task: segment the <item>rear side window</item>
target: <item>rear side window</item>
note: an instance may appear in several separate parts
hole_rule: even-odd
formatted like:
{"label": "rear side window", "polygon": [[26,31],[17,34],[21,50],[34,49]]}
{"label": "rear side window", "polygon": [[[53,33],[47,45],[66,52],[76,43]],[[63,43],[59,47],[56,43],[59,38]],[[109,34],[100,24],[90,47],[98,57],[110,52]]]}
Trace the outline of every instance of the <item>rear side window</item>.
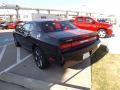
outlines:
{"label": "rear side window", "polygon": [[35,23],[27,23],[23,25],[22,29],[26,31],[35,31],[36,29],[37,28]]}
{"label": "rear side window", "polygon": [[79,22],[83,22],[83,18],[81,17],[80,17],[76,20]]}
{"label": "rear side window", "polygon": [[31,31],[31,27],[30,29],[31,24],[30,23],[26,23],[28,24],[23,25],[22,29],[26,31]]}
{"label": "rear side window", "polygon": [[88,17],[87,19],[86,17],[86,22],[90,23],[94,21],[92,19]]}
{"label": "rear side window", "polygon": [[50,31],[51,31],[51,32],[55,30],[54,23],[53,23],[49,21],[47,22],[42,22],[41,25],[42,29],[47,32]]}
{"label": "rear side window", "polygon": [[31,23],[30,27],[31,31],[35,31],[39,29],[36,28],[38,28],[35,23]]}
{"label": "rear side window", "polygon": [[45,21],[47,22],[42,22],[41,25],[41,29],[46,32],[52,32],[66,30],[71,30],[76,29],[76,26],[75,26],[69,22],[67,21]]}

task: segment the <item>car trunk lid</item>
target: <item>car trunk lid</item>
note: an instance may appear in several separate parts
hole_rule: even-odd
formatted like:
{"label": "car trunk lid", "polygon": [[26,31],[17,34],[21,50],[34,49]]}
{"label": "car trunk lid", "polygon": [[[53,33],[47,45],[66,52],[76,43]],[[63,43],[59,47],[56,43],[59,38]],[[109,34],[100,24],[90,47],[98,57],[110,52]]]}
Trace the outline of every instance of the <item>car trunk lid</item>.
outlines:
{"label": "car trunk lid", "polygon": [[81,44],[89,42],[94,40],[97,39],[97,33],[95,32],[84,30],[76,29],[74,30],[69,30],[54,32],[48,33],[48,36],[52,38],[57,39],[60,43],[60,49],[71,48],[72,47],[79,46]]}

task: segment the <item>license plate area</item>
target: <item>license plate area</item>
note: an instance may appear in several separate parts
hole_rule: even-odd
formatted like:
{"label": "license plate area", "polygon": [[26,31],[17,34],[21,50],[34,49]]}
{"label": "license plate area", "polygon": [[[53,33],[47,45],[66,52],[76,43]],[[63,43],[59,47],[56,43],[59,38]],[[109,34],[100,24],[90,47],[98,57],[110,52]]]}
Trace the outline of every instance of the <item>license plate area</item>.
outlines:
{"label": "license plate area", "polygon": [[87,52],[83,54],[83,60],[89,58],[90,57],[90,53],[88,52]]}

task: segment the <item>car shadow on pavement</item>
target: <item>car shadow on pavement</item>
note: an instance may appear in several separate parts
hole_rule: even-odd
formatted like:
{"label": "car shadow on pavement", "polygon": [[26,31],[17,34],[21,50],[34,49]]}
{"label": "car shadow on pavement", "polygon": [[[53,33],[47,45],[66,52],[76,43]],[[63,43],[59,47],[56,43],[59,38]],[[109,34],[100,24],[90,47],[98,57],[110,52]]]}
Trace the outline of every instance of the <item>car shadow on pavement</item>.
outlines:
{"label": "car shadow on pavement", "polygon": [[102,45],[98,48],[98,49],[91,57],[91,65],[95,63],[105,56],[109,51],[107,47],[108,46]]}
{"label": "car shadow on pavement", "polygon": [[[100,45],[100,46],[90,57],[90,61],[88,57],[86,60],[84,60],[80,63],[71,67],[73,69],[84,69],[89,66],[92,65],[97,62],[102,58],[109,52],[107,46],[105,45]],[[89,63],[91,64],[88,64]]]}
{"label": "car shadow on pavement", "polygon": [[[92,65],[97,62],[107,54],[108,52],[107,46],[103,45],[101,45],[92,55],[84,60],[78,64],[70,67],[69,68],[76,70],[80,70],[77,72],[69,78],[64,81],[64,83],[56,83],[58,82],[54,83],[57,84],[70,87],[78,89],[86,90],[90,90],[90,88],[81,86],[79,85],[74,85],[73,83],[71,84],[67,83],[70,81],[82,72],[88,67],[91,65]],[[66,70],[63,72],[66,73]],[[79,79],[81,78],[80,76]],[[87,76],[86,78],[88,78]]]}
{"label": "car shadow on pavement", "polygon": [[50,89],[57,86],[55,85],[59,85],[65,88],[66,87],[68,89],[73,88],[73,90],[76,89],[74,90],[78,89],[85,90],[90,90],[90,88],[85,86],[83,86],[79,83],[76,82],[76,85],[74,81],[74,84],[72,80],[72,82],[68,82],[72,79],[78,74],[82,71],[81,70],[77,70],[64,68],[58,66],[54,64],[52,66],[45,70],[41,70],[37,67],[36,66],[34,60],[32,58],[34,57],[32,57],[28,58],[24,63],[22,63],[16,67],[9,71],[9,73],[11,73],[22,76],[29,78],[31,78],[35,80],[38,80],[49,83],[49,85],[45,87],[49,87],[48,88],[47,90],[52,90]]}

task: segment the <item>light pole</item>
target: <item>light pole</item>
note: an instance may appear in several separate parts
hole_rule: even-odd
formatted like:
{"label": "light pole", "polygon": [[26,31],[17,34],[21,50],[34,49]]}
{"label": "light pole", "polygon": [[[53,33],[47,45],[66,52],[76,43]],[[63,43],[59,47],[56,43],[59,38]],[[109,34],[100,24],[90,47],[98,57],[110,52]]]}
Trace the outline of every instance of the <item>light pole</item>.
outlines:
{"label": "light pole", "polygon": [[4,3],[3,2],[1,6],[3,7],[4,11],[4,19],[6,22],[6,4]]}
{"label": "light pole", "polygon": [[15,8],[16,12],[16,18],[18,22],[19,19],[19,6],[17,4]]}

